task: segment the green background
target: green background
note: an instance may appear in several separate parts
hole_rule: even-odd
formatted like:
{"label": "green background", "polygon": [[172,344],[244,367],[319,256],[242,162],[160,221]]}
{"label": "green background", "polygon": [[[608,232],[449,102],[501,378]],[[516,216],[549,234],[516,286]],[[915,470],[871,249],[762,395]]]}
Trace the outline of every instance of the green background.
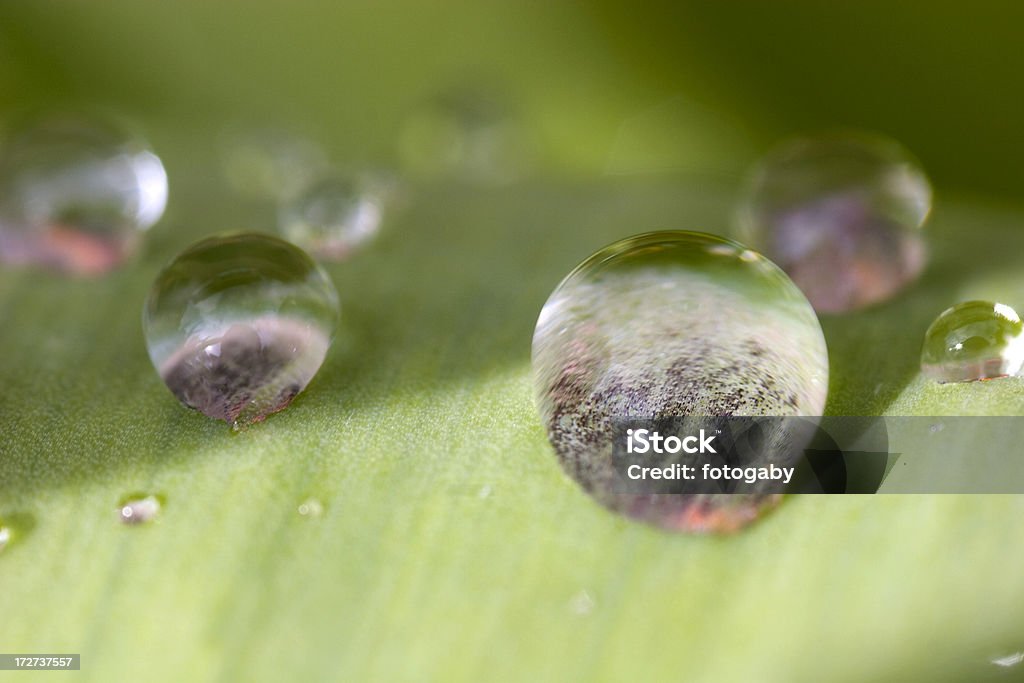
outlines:
{"label": "green background", "polygon": [[[831,355],[830,414],[1024,414],[1024,389],[1017,379],[939,387],[917,375],[921,336],[935,314],[954,302],[981,296],[1024,307],[1020,194],[1023,100],[1013,96],[1023,55],[1016,44],[1022,9],[994,4],[903,6],[867,3],[832,9],[813,2],[677,4],[642,8],[624,3],[195,2],[7,3],[0,5],[0,126],[24,109],[103,104],[139,121],[169,169],[171,202],[135,263],[102,279],[80,281],[34,271],[0,270],[0,514],[19,534],[0,555],[0,652],[82,652],[83,671],[30,676],[111,680],[662,680],[715,681],[1012,680],[1024,675],[990,661],[1024,649],[1024,593],[1019,496],[795,497],[749,530],[728,538],[671,535],[623,520],[595,505],[560,472],[532,405],[528,349],[537,312],[558,280],[590,252],[624,235],[667,228],[728,232],[740,172],[777,138],[791,132],[840,125],[868,127],[898,137],[920,157],[936,182],[932,263],[920,282],[889,303],[855,315],[822,319]],[[149,365],[140,330],[141,301],[158,269],[199,236],[230,229],[272,230],[273,207],[235,194],[222,177],[217,147],[225,127],[280,126],[311,136],[339,163],[396,168],[403,121],[437,90],[463,82],[484,83],[511,97],[532,150],[532,171],[513,185],[481,186],[452,179],[407,179],[405,199],[373,246],[349,262],[328,267],[342,298],[343,331],[318,377],[288,410],[239,435],[178,405]],[[167,503],[157,523],[132,529],[118,523],[114,506],[131,491],[159,492]],[[325,505],[320,518],[301,517],[296,507],[311,497]]]}

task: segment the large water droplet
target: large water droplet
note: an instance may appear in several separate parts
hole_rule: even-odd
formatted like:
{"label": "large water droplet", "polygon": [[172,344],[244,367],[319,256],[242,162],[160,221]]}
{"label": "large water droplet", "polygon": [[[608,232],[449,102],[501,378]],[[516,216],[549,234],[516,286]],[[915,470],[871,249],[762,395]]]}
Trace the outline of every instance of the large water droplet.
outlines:
{"label": "large water droplet", "polygon": [[565,470],[600,502],[615,510],[670,528],[697,531],[729,531],[741,527],[780,499],[777,495],[739,494],[634,495],[614,492],[612,421],[617,418],[651,419],[667,416],[765,416],[821,415],[827,391],[828,359],[821,328],[808,302],[786,275],[767,259],[734,242],[702,233],[660,232],[633,237],[608,246],[584,261],[556,288],[542,309],[534,334],[532,362],[537,403],[550,440]]}
{"label": "large water droplet", "polygon": [[162,217],[167,199],[167,177],[161,161],[142,142],[111,122],[71,117],[54,117],[37,121],[14,133],[0,152],[0,260],[10,263],[42,265],[67,272],[88,275],[106,272],[122,262],[136,250],[142,232]]}
{"label": "large water droplet", "polygon": [[164,502],[163,497],[157,494],[135,493],[122,498],[117,507],[118,519],[125,525],[138,525],[152,522],[160,515]]}
{"label": "large water droplet", "polygon": [[955,382],[988,379],[1018,374],[1024,365],[1024,324],[1014,310],[1007,305],[984,301],[971,301],[958,304],[942,312],[927,330],[921,356],[921,372],[941,382]]}
{"label": "large water droplet", "polygon": [[144,310],[144,327],[150,359],[169,388],[185,405],[238,426],[258,421],[288,405],[296,394],[304,389],[322,364],[336,329],[339,309],[337,293],[328,277],[305,252],[281,239],[261,234],[238,234],[204,239],[185,250],[158,275],[151,289]]}
{"label": "large water droplet", "polygon": [[384,181],[367,177],[334,175],[317,181],[291,201],[283,204],[279,212],[279,229],[284,237],[322,260],[335,261],[344,260],[356,250],[371,241],[378,233],[386,203],[388,188]]}
{"label": "large water droplet", "polygon": [[748,192],[740,213],[741,239],[773,259],[791,276],[819,312],[841,312],[861,308],[890,298],[918,277],[926,261],[925,245],[919,230],[931,208],[931,189],[923,170],[907,151],[892,139],[861,133],[837,133],[785,142],[756,166],[750,177]]}

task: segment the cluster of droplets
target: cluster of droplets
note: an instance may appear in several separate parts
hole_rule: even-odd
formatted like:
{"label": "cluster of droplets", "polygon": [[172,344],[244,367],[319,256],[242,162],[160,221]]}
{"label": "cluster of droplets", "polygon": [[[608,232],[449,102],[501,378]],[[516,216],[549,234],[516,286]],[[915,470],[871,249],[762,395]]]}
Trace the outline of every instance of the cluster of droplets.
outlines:
{"label": "cluster of droplets", "polygon": [[166,206],[168,188],[167,177],[160,159],[141,141],[116,122],[82,116],[52,115],[16,128],[0,146],[0,260],[9,264],[38,265],[77,275],[99,275],[119,266],[137,250],[143,233],[160,219]]}

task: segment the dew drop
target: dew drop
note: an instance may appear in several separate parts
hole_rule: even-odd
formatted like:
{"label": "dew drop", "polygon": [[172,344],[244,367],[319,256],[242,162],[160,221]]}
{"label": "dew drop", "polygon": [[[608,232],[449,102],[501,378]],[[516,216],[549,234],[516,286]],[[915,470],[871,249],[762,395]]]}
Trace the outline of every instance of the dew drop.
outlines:
{"label": "dew drop", "polygon": [[991,659],[991,663],[999,667],[1006,668],[1014,667],[1024,662],[1024,652],[1018,652],[1001,657],[998,657]]}
{"label": "dew drop", "polygon": [[657,232],[631,237],[602,249],[583,262],[558,285],[542,309],[534,332],[532,362],[536,400],[549,438],[564,469],[590,494],[610,509],[674,530],[726,532],[741,528],[781,498],[766,494],[686,494],[640,495],[613,492],[612,418],[652,418],[668,416],[768,416],[821,415],[827,391],[828,361],[822,330],[807,300],[783,272],[765,258],[732,241],[696,232]]}
{"label": "dew drop", "polygon": [[290,243],[268,235],[245,233],[209,238],[192,245],[171,262],[156,278],[145,304],[143,322],[150,359],[168,387],[182,403],[209,416],[239,427],[263,420],[267,415],[283,409],[304,389],[321,366],[334,335],[339,313],[338,296],[331,281],[309,256]]}
{"label": "dew drop", "polygon": [[121,523],[128,525],[139,525],[149,523],[155,520],[161,512],[164,502],[163,497],[156,494],[135,493],[124,497],[118,504],[117,509],[118,518]]}
{"label": "dew drop", "polygon": [[136,251],[143,232],[162,217],[168,197],[167,175],[159,158],[142,142],[114,122],[69,116],[55,116],[38,120],[15,131],[0,151],[0,260],[11,264],[43,266],[77,275],[99,275],[116,267]]}
{"label": "dew drop", "polygon": [[574,615],[578,617],[586,617],[592,614],[597,605],[596,601],[589,591],[583,589],[570,598],[568,605],[569,611]]}
{"label": "dew drop", "polygon": [[241,194],[255,198],[282,201],[292,200],[327,169],[327,156],[321,147],[314,142],[290,131],[272,128],[258,129],[244,129],[236,127],[228,130],[222,136],[221,159],[225,175],[232,188]]}
{"label": "dew drop", "polygon": [[520,175],[528,160],[530,148],[515,109],[504,95],[491,88],[466,84],[441,91],[410,114],[404,123],[399,139],[399,152],[405,168],[412,175],[426,178],[453,177],[478,184],[495,185],[511,182]]}
{"label": "dew drop", "polygon": [[11,547],[29,534],[35,528],[35,517],[27,513],[18,512],[14,512],[0,516],[0,554],[11,549]]}
{"label": "dew drop", "polygon": [[341,261],[376,237],[382,220],[389,190],[385,181],[372,178],[338,175],[318,180],[292,201],[284,203],[279,210],[279,229],[283,237],[304,249],[320,260]]}
{"label": "dew drop", "polygon": [[297,511],[300,516],[313,519],[320,518],[324,513],[324,506],[318,499],[310,498],[301,502],[297,507]]}
{"label": "dew drop", "polygon": [[985,301],[968,301],[956,305],[942,312],[926,331],[921,358],[921,369],[924,374],[942,383],[990,379],[1019,374],[1024,364],[1024,324],[1014,310],[1007,305]]}
{"label": "dew drop", "polygon": [[899,143],[881,136],[849,132],[801,138],[780,145],[753,169],[739,218],[741,239],[763,252],[788,273],[818,311],[833,313],[858,309],[889,299],[918,277],[926,262],[925,245],[920,230],[931,208],[931,186],[921,167]]}

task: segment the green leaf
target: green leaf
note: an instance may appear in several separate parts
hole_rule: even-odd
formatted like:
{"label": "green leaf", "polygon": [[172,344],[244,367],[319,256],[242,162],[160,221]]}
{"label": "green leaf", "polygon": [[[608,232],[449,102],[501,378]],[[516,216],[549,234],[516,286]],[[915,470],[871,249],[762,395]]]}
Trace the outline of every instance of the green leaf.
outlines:
{"label": "green leaf", "polygon": [[[670,680],[749,681],[977,680],[1000,672],[989,660],[1024,649],[1023,546],[1013,540],[1024,505],[1021,496],[796,496],[742,534],[723,538],[673,535],[624,520],[596,505],[560,471],[533,408],[528,351],[536,313],[557,281],[588,253],[619,237],[652,229],[727,230],[731,190],[701,178],[617,178],[582,184],[540,182],[488,189],[445,185],[412,187],[409,203],[370,249],[330,270],[342,298],[342,334],[317,378],[289,409],[239,434],[177,404],[148,363],[140,328],[140,308],[159,266],[195,237],[223,228],[269,225],[267,207],[245,204],[201,178],[178,185],[174,203],[138,262],[101,280],[80,281],[34,271],[0,271],[0,515],[25,532],[0,552],[0,649],[6,652],[80,652],[86,680]],[[917,376],[922,333],[938,311],[958,300],[982,296],[1023,303],[1021,214],[973,201],[941,203],[930,227],[935,259],[922,280],[894,301],[863,313],[823,320],[833,364],[830,414],[1022,414],[1024,393],[1018,380],[939,386]],[[165,497],[157,522],[131,527],[118,523],[116,506],[125,494],[142,491]],[[324,507],[319,517],[298,513],[310,498]]]}

